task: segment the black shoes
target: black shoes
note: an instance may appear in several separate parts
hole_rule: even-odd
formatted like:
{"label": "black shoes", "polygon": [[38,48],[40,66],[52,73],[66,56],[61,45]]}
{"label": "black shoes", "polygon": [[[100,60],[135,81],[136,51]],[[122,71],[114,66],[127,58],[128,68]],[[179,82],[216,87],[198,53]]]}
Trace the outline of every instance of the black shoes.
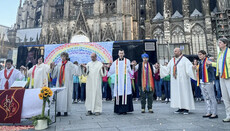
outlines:
{"label": "black shoes", "polygon": [[[61,112],[59,112],[56,114],[56,118],[57,117],[61,116]],[[64,112],[64,116],[68,116],[68,113],[66,112]]]}
{"label": "black shoes", "polygon": [[145,113],[145,109],[143,109],[142,108],[141,113]]}
{"label": "black shoes", "polygon": [[212,114],[208,114],[210,115],[203,115],[203,118],[207,118],[211,117]]}
{"label": "black shoes", "polygon": [[174,113],[178,114],[183,112],[185,110],[181,109],[178,109],[178,110],[174,112]]}
{"label": "black shoes", "polygon": [[149,113],[154,113],[152,109],[149,109]]}
{"label": "black shoes", "polygon": [[209,119],[213,119],[218,118],[218,115],[214,115],[216,116],[210,116]]}
{"label": "black shoes", "polygon": [[184,115],[188,115],[189,114],[189,110],[184,109],[183,112]]}
{"label": "black shoes", "polygon": [[61,112],[58,112],[56,115],[57,117],[60,116],[61,116]]}
{"label": "black shoes", "polygon": [[173,113],[180,114],[188,115],[189,114],[189,110],[183,109],[179,109]]}
{"label": "black shoes", "polygon": [[86,116],[89,116],[94,114],[90,111],[89,110],[86,114]]}
{"label": "black shoes", "polygon": [[212,114],[207,114],[209,115],[204,115],[203,118],[207,118],[212,119],[218,118],[218,115],[212,116]]}
{"label": "black shoes", "polygon": [[68,116],[68,113],[66,112],[64,112],[64,116]]}

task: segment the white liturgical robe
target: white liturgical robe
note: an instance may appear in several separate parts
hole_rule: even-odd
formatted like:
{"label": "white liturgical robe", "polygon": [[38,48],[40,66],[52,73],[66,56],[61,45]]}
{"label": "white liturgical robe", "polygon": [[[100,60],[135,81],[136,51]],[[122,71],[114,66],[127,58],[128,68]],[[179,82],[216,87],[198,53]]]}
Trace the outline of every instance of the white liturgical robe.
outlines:
{"label": "white liturgical robe", "polygon": [[[13,68],[14,69],[13,72],[8,81],[9,83],[9,89],[13,83],[17,80],[21,80],[25,77],[23,73],[16,69],[12,66],[10,69],[6,69],[7,71],[7,77]],[[5,89],[4,84],[5,86],[6,80],[4,73],[5,69],[4,69],[0,71],[0,89],[3,90]]]}
{"label": "white liturgical robe", "polygon": [[[69,61],[68,61],[65,66],[65,76],[64,87],[67,87],[64,90],[57,94],[57,112],[70,112],[71,110],[72,101],[73,87],[73,75],[75,75],[75,74],[79,76],[81,75],[81,71],[79,67],[79,66],[76,65]],[[51,77],[53,78],[57,78],[56,87],[60,87],[61,88],[59,85],[59,80],[60,70],[62,63],[61,61],[51,72]]]}
{"label": "white liturgical robe", "polygon": [[102,77],[106,76],[106,72],[105,68],[103,69],[102,70],[103,64],[101,62],[97,61],[93,62],[93,60],[86,65],[86,72],[83,74],[87,76],[86,89],[86,99],[85,103],[86,109],[87,111],[96,112],[102,112]]}
{"label": "white liturgical robe", "polygon": [[[45,85],[44,84],[48,86],[48,74],[50,71],[50,66],[46,64],[42,63],[42,64],[33,66],[28,72],[28,76],[30,77],[30,84],[29,88],[32,88],[32,73],[34,69],[35,68],[34,75],[34,88],[41,88]],[[36,69],[35,67],[36,66]]]}
{"label": "white liturgical robe", "polygon": [[[118,95],[121,96],[123,95],[124,89],[124,66],[125,62],[126,61],[122,60],[123,61],[119,60],[119,64],[117,65],[119,65],[118,76],[118,87],[114,87],[114,96],[116,96],[118,90]],[[127,63],[126,67],[127,71],[127,95],[128,95],[132,94],[131,81],[130,75],[133,75],[133,71],[131,69],[130,64],[130,60],[127,59]],[[115,72],[116,68],[116,62],[115,60],[112,64],[108,73],[108,77],[109,76],[113,74],[117,72]]]}
{"label": "white liturgical robe", "polygon": [[[160,65],[160,73],[161,79],[169,74],[171,74],[171,83],[171,90],[170,88],[171,94],[171,107],[173,108],[186,109],[188,110],[195,109],[194,101],[191,84],[191,79],[189,78],[195,79],[195,72],[192,67],[193,66],[191,62],[185,57],[183,56],[182,58],[177,65],[177,78],[175,79],[173,75],[174,59],[174,58],[171,59],[167,66],[168,67]],[[180,58],[177,58],[176,57],[175,62],[176,64],[179,59]]]}

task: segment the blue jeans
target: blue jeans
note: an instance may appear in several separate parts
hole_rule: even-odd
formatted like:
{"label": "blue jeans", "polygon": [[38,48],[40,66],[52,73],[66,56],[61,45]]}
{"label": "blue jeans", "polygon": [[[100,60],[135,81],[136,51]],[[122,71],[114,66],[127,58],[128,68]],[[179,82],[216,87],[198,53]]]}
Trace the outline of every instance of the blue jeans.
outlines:
{"label": "blue jeans", "polygon": [[102,92],[103,98],[107,98],[107,92],[108,82],[103,82],[102,85]]}
{"label": "blue jeans", "polygon": [[79,83],[73,83],[73,98],[71,99],[75,100],[78,99],[79,95],[78,91],[79,87]]}
{"label": "blue jeans", "polygon": [[168,100],[170,97],[170,81],[163,81],[164,84],[165,96]]}
{"label": "blue jeans", "polygon": [[200,87],[195,85],[195,98],[201,98],[201,91]]}
{"label": "blue jeans", "polygon": [[191,80],[192,84],[191,82],[193,89],[194,87],[194,93],[195,91],[194,97],[197,98],[201,98],[202,94],[201,96],[201,89],[198,85],[197,87],[197,81],[193,80]]}
{"label": "blue jeans", "polygon": [[114,83],[111,83],[111,94],[113,100],[114,98]]}
{"label": "blue jeans", "polygon": [[83,101],[85,100],[85,93],[86,83],[81,83],[81,97],[80,95],[81,101]]}
{"label": "blue jeans", "polygon": [[222,96],[221,93],[220,85],[220,81],[219,80],[215,80],[215,85],[216,89],[215,87],[217,93],[216,98],[220,100]]}
{"label": "blue jeans", "polygon": [[160,82],[161,81],[156,81],[155,79],[154,83],[155,82],[156,96],[159,97],[163,96],[162,95],[161,87]]}

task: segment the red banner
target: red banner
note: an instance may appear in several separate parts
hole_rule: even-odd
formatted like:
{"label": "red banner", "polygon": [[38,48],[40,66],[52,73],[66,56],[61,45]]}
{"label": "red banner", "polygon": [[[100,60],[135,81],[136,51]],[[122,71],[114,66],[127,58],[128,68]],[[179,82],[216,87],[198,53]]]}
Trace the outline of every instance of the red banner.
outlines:
{"label": "red banner", "polygon": [[0,123],[20,123],[21,121],[21,114],[22,110],[23,100],[25,89],[10,89],[8,90],[0,90]]}

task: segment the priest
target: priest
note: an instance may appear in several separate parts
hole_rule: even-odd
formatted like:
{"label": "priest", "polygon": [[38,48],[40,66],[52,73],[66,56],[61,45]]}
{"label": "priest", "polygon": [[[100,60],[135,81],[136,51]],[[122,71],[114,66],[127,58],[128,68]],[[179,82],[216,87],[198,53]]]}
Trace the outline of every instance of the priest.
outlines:
{"label": "priest", "polygon": [[118,114],[127,114],[127,112],[132,112],[133,110],[132,94],[131,83],[130,74],[133,75],[133,73],[131,70],[130,64],[130,60],[124,57],[125,54],[123,49],[120,49],[118,53],[119,57],[118,59],[113,62],[108,73],[108,77],[109,76],[115,73],[115,79],[114,94],[115,98],[114,107],[114,112]]}
{"label": "priest", "polygon": [[86,65],[82,65],[83,69],[83,73],[86,77],[87,75],[86,90],[86,99],[85,104],[87,112],[86,115],[87,116],[95,114],[97,116],[101,114],[102,110],[102,77],[106,76],[106,69],[101,62],[97,61],[97,55],[94,53],[91,54],[91,60],[93,60]]}
{"label": "priest", "polygon": [[41,56],[38,60],[38,63],[28,70],[28,77],[30,77],[30,83],[29,88],[42,88],[44,84],[45,85],[48,85],[48,75],[50,71],[50,66],[46,64],[43,63],[43,59]]}
{"label": "priest", "polygon": [[10,89],[11,85],[17,80],[23,80],[24,76],[25,78],[24,74],[24,71],[27,69],[23,66],[21,66],[20,71],[14,68],[13,64],[13,60],[9,59],[7,59],[6,62],[6,68],[0,71],[0,89],[2,90],[6,89]]}
{"label": "priest", "polygon": [[174,58],[171,59],[167,66],[160,66],[160,74],[161,78],[163,78],[168,75],[171,74],[171,107],[174,108],[179,108],[178,110],[173,113],[178,113],[189,114],[189,110],[191,110],[195,109],[193,94],[192,93],[191,82],[190,78],[195,79],[196,79],[195,74],[195,69],[190,61],[185,57],[184,57],[180,48],[175,48],[174,51]]}
{"label": "priest", "polygon": [[57,78],[56,87],[61,87],[59,88],[65,87],[65,89],[59,93],[57,95],[57,116],[60,116],[62,111],[63,113],[64,111],[64,116],[66,116],[69,114],[67,113],[71,111],[72,100],[73,88],[73,75],[77,74],[79,76],[81,75],[81,71],[79,67],[71,62],[69,61],[69,57],[68,53],[64,52],[61,53],[61,58],[62,60],[56,67],[54,63],[52,63],[50,64],[51,70],[51,77],[53,78]]}

